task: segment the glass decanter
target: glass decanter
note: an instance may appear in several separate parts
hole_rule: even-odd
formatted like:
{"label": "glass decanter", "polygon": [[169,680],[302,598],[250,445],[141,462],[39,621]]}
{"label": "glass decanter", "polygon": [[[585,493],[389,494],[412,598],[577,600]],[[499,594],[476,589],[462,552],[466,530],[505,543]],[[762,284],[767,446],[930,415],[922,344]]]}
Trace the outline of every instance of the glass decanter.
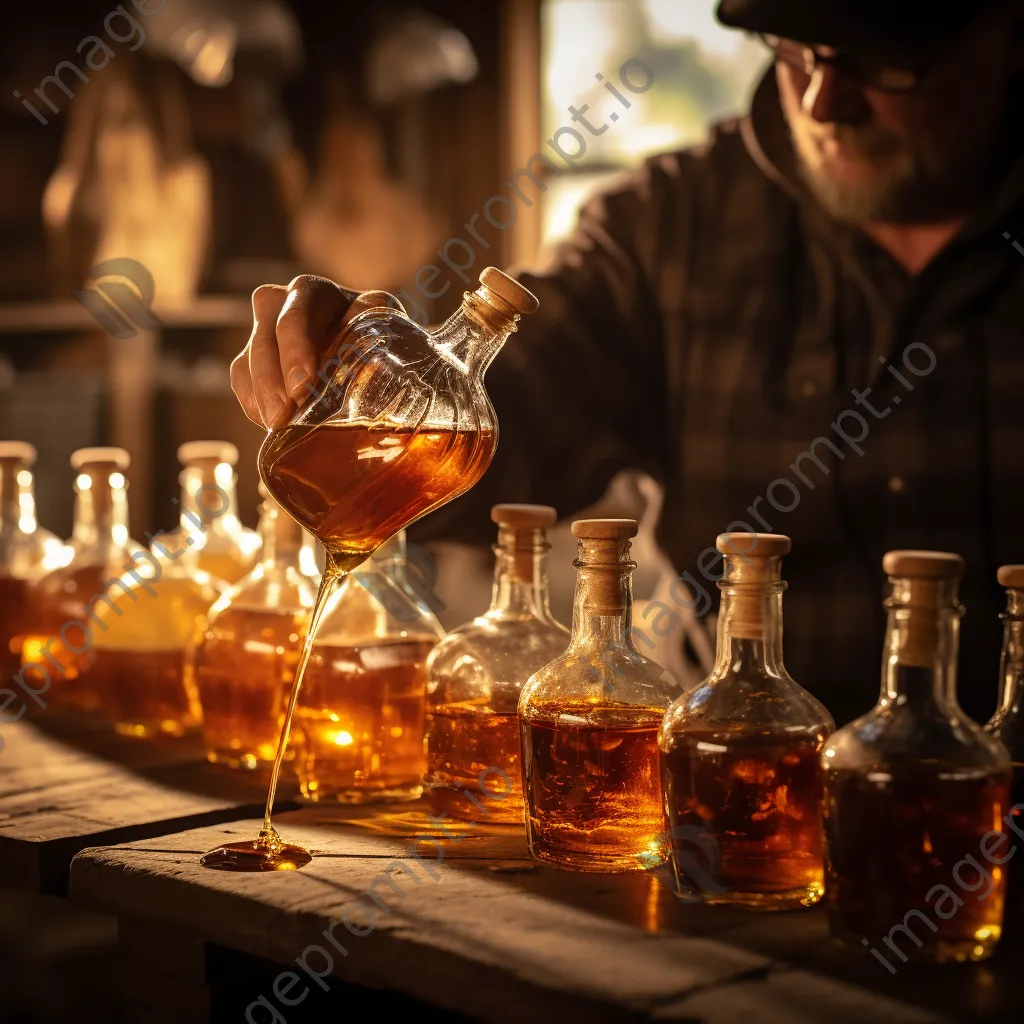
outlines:
{"label": "glass decanter", "polygon": [[160,735],[179,737],[198,729],[201,713],[194,678],[194,650],[207,628],[207,613],[228,585],[199,568],[197,554],[179,535],[176,543],[167,537],[154,539],[150,557],[143,568],[121,575],[116,589],[109,587],[109,599],[96,606],[92,662],[83,673],[84,680],[98,694],[104,714],[113,721],[117,733],[142,738]]}
{"label": "glass decanter", "polygon": [[[872,943],[885,948],[892,959],[938,961],[984,959],[994,951],[1001,933],[1006,872],[986,861],[991,831],[1006,833],[1010,798],[1011,764],[1005,747],[962,712],[955,700],[959,618],[958,585],[964,560],[956,554],[926,551],[889,551],[882,562],[891,586],[880,698],[873,710],[836,732],[827,740],[822,759],[825,772],[826,902],[832,935],[865,948],[894,974],[897,968]],[[996,846],[1009,842],[998,834]]]}
{"label": "glass decanter", "polygon": [[82,674],[94,658],[93,646],[98,630],[95,615],[108,601],[107,595],[127,569],[136,569],[139,553],[147,554],[144,546],[129,537],[126,469],[130,466],[130,455],[121,448],[95,447],[73,451],[70,462],[76,473],[74,485],[76,494],[73,531],[69,544],[70,556],[66,563],[39,577],[29,588],[27,619],[29,630],[22,648],[22,663],[26,672],[45,673],[52,683],[47,699],[51,705],[91,711],[100,709],[100,699],[92,684]]}
{"label": "glass decanter", "polygon": [[492,267],[483,270],[478,290],[464,293],[461,308],[431,334],[396,309],[376,306],[351,318],[328,350],[318,376],[319,391],[297,411],[289,425],[269,432],[259,456],[260,475],[273,498],[325,547],[326,565],[288,704],[271,778],[263,826],[256,840],[216,848],[201,859],[206,867],[250,871],[293,869],[310,862],[309,851],[283,843],[270,821],[277,779],[287,747],[290,726],[319,622],[331,594],[341,578],[409,524],[472,487],[490,464],[497,442],[497,422],[482,381],[486,369],[515,327],[518,318],[537,309],[537,299],[516,281]]}
{"label": "glass decanter", "polygon": [[672,860],[678,890],[709,902],[763,909],[784,909],[814,904],[823,894],[821,750],[835,723],[824,706],[790,677],[782,660],[782,597],[781,560],[790,550],[790,538],[780,535],[735,533],[719,535],[715,547],[724,556],[716,663],[707,679],[678,698],[666,714],[659,737],[666,826],[672,839]]}
{"label": "glass decanter", "polygon": [[33,446],[24,442],[0,442],[0,672],[5,681],[16,675],[21,664],[21,652],[30,624],[27,606],[29,585],[46,572],[64,563],[71,553],[61,540],[40,526],[37,519],[32,469],[38,454]]}
{"label": "glass decanter", "polygon": [[[1013,863],[1007,863],[1008,881],[1004,927],[1004,935],[1017,939],[1024,935],[1024,565],[1005,565],[998,570],[998,581],[1007,591],[1007,607],[1003,614],[1004,634],[1000,667],[1000,704],[985,730],[1003,743],[1011,756],[1013,776],[1011,798],[1012,806],[1004,821],[1009,830],[1008,835],[1015,851]],[[1009,851],[1005,848],[996,854],[1006,855]]]}
{"label": "glass decanter", "polygon": [[285,708],[319,585],[309,535],[279,507],[260,483],[262,501],[259,525],[262,547],[260,562],[247,576],[223,593],[209,611],[208,626],[195,654],[195,679],[202,712],[202,727],[208,760],[248,769],[269,767],[273,763]]}
{"label": "glass decanter", "polygon": [[406,573],[405,531],[381,546],[367,562],[343,580],[330,599],[314,639],[295,714],[296,742],[295,766],[303,796],[312,801],[355,803],[411,800],[420,796],[426,764],[424,745],[428,655],[445,632],[429,608],[408,584]]}
{"label": "glass decanter", "polygon": [[199,568],[230,584],[236,583],[255,567],[260,543],[260,534],[243,526],[239,520],[235,468],[239,452],[234,444],[220,441],[192,441],[179,446],[177,456],[183,467],[179,480],[181,485],[180,510],[180,527],[163,542],[170,548],[184,542],[195,548]]}
{"label": "glass decanter", "polygon": [[579,541],[572,632],[565,652],[532,675],[522,690],[519,706],[527,835],[532,856],[557,867],[596,872],[638,872],[664,859],[657,736],[664,712],[679,689],[663,669],[642,656],[633,645],[631,573],[637,565],[629,559],[630,539],[638,533],[636,521],[607,519],[574,521],[571,532]]}
{"label": "glass decanter", "polygon": [[499,526],[491,605],[486,613],[451,631],[433,650],[428,660],[428,770],[424,780],[433,812],[464,820],[523,824],[523,805],[518,708],[522,687],[532,674],[566,649],[570,632],[552,617],[549,605],[547,528],[557,521],[556,509],[546,506],[503,504],[492,507],[491,519]]}

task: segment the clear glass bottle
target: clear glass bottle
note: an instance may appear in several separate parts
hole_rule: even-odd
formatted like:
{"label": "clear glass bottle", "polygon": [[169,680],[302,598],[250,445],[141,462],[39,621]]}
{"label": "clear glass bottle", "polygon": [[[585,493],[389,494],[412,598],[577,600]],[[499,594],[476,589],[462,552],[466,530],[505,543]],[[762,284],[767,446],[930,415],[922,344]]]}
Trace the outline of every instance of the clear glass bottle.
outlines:
{"label": "clear glass bottle", "polygon": [[[826,902],[831,932],[840,939],[865,948],[892,970],[909,959],[930,961],[979,960],[990,956],[1001,937],[1006,871],[985,862],[986,835],[992,830],[1007,832],[1003,819],[1009,810],[1011,767],[1006,748],[963,713],[955,700],[959,618],[958,587],[964,561],[956,554],[927,551],[889,551],[882,562],[891,586],[880,699],[872,711],[832,734],[821,757],[825,772]],[[965,857],[987,870],[988,884]]]}
{"label": "clear glass bottle", "polygon": [[[276,784],[288,744],[290,726],[329,597],[341,579],[412,522],[474,486],[491,462],[497,443],[497,423],[483,381],[485,370],[513,331],[520,315],[534,312],[537,299],[519,283],[494,268],[484,268],[476,291],[464,293],[462,305],[436,332],[430,333],[387,304],[356,313],[343,327],[324,356],[316,381],[305,382],[310,395],[285,426],[270,431],[259,452],[259,474],[275,500],[324,546],[326,565],[288,704],[268,791],[263,827],[254,841],[235,842],[208,852],[200,863],[215,869],[254,871],[294,869],[310,862],[310,851],[283,842],[270,821]],[[323,736],[340,751],[347,729],[315,731],[317,705],[330,724],[335,691],[325,688],[307,704],[311,728],[307,750],[314,756]],[[364,778],[345,768],[331,781],[307,761],[307,792],[363,791]],[[341,670],[365,680],[373,668],[363,660],[361,650],[341,659]],[[378,777],[372,757],[369,770],[379,791],[390,788],[395,772]],[[424,644],[430,630],[408,637]]]}
{"label": "clear glass bottle", "polygon": [[180,528],[165,541],[166,546],[173,548],[184,542],[195,548],[199,568],[230,584],[236,583],[254,568],[259,552],[260,534],[243,526],[238,516],[238,508],[235,466],[239,457],[236,445],[221,441],[191,441],[178,446],[177,456],[183,467],[179,479],[181,485],[180,510]]}
{"label": "clear glass bottle", "polygon": [[309,800],[354,803],[416,799],[421,793],[425,768],[426,660],[444,631],[431,611],[409,585],[406,576],[405,532],[380,547],[371,559],[342,581],[328,603],[319,631],[315,637],[296,711],[296,767],[302,792]]}
{"label": "clear glass bottle", "polygon": [[997,576],[999,584],[1006,588],[1007,606],[1003,614],[1004,634],[1000,670],[1000,695],[998,708],[986,728],[989,733],[1002,742],[1010,754],[1013,774],[1011,797],[1012,807],[1005,824],[1009,829],[1008,835],[1015,851],[1012,860],[1007,863],[1008,883],[1004,921],[1004,934],[1009,938],[1018,939],[1024,935],[1024,565],[1008,565],[1000,567]]}
{"label": "clear glass bottle", "polygon": [[565,652],[532,675],[522,690],[519,706],[527,835],[532,856],[543,862],[580,871],[611,872],[640,871],[664,858],[660,836],[663,830],[658,762],[657,734],[664,712],[679,689],[663,669],[642,656],[633,645],[631,573],[636,566],[629,558],[630,540],[638,531],[634,520],[596,519],[573,522],[572,533],[579,541],[572,633]]}
{"label": "clear glass bottle", "polygon": [[209,610],[228,585],[199,568],[197,553],[179,538],[163,537],[154,541],[148,562],[120,578],[118,590],[110,589],[110,599],[96,606],[92,662],[82,675],[99,696],[103,712],[114,722],[115,731],[124,735],[145,738],[159,735],[179,737],[198,729],[201,713],[194,677],[194,650],[207,629]]}
{"label": "clear glass bottle", "polygon": [[262,500],[259,528],[262,543],[261,560],[247,576],[223,593],[209,611],[207,630],[195,653],[195,679],[202,711],[202,728],[209,760],[247,769],[266,768],[274,761],[286,704],[308,625],[319,580],[310,574],[315,568],[309,535],[277,505],[260,484]]}
{"label": "clear glass bottle", "polygon": [[32,467],[38,454],[32,445],[18,441],[0,442],[0,673],[6,683],[20,668],[22,648],[30,627],[27,603],[30,584],[46,572],[64,563],[72,553],[56,536],[39,525],[36,513]]}
{"label": "clear glass bottle", "polygon": [[814,904],[823,894],[821,749],[835,724],[825,707],[790,677],[782,660],[782,559],[790,550],[790,538],[781,535],[732,533],[718,536],[716,548],[724,556],[716,663],[707,679],[677,699],[666,714],[659,737],[666,823],[673,841],[673,867],[680,892],[698,892],[705,902],[763,909],[784,909]]}
{"label": "clear glass bottle", "polygon": [[130,464],[129,454],[121,448],[95,447],[76,450],[69,461],[76,474],[74,485],[76,494],[73,531],[69,544],[70,557],[64,564],[40,576],[29,589],[28,632],[22,647],[22,665],[35,665],[49,674],[51,685],[46,698],[50,705],[88,711],[99,711],[100,699],[92,682],[82,675],[94,659],[94,643],[98,628],[95,618],[96,609],[106,605],[106,595],[126,570],[134,565],[133,556],[147,549],[128,535],[128,507],[126,471]]}
{"label": "clear glass bottle", "polygon": [[[552,617],[549,604],[547,528],[557,521],[556,509],[548,506],[501,504],[492,508],[491,519],[499,526],[491,605],[486,613],[448,633],[428,658],[428,770],[424,780],[432,810],[458,819],[522,825],[523,809],[518,703],[524,683],[537,670],[565,651],[570,632]],[[481,774],[498,767],[510,781],[509,791],[503,791],[501,776],[486,776],[486,788],[481,787]],[[493,799],[494,789],[501,792],[500,799]]]}

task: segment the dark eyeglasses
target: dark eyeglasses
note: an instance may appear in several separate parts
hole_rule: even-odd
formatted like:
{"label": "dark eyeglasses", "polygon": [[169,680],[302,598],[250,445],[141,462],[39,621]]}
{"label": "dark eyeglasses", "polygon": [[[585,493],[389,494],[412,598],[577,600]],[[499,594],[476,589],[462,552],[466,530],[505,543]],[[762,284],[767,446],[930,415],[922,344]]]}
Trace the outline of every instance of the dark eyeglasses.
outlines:
{"label": "dark eyeglasses", "polygon": [[898,65],[887,63],[883,60],[850,53],[840,53],[830,56],[821,54],[812,46],[760,32],[760,39],[771,49],[778,60],[809,75],[819,66],[832,67],[839,73],[865,87],[880,91],[898,93],[913,91],[919,87],[934,61],[934,57],[911,64]]}

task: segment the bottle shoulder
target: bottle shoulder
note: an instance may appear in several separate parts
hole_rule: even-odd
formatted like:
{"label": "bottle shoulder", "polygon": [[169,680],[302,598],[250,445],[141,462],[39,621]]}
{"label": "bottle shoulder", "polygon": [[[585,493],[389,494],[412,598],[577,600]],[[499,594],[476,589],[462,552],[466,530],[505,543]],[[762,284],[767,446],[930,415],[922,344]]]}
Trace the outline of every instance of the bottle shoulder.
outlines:
{"label": "bottle shoulder", "polygon": [[315,603],[318,583],[304,574],[295,566],[261,563],[237,583],[226,589],[211,609],[211,617],[223,613],[225,609],[232,608],[238,611],[275,613],[289,616],[310,614]]}
{"label": "bottle shoulder", "polygon": [[825,706],[787,674],[749,671],[741,673],[713,673],[701,683],[686,691],[675,700],[667,712],[663,730],[666,735],[674,731],[719,729],[731,736],[744,729],[759,736],[775,735],[793,737],[805,734],[809,736],[830,734],[835,728],[834,720]]}
{"label": "bottle shoulder", "polygon": [[584,703],[597,707],[610,704],[648,709],[658,709],[662,715],[679,693],[679,684],[666,670],[627,645],[612,645],[601,648],[570,643],[566,651],[534,673],[523,688],[519,706],[520,715],[547,714],[542,709],[559,702]]}
{"label": "bottle shoulder", "polygon": [[823,762],[830,771],[878,770],[915,766],[923,771],[957,769],[992,772],[1009,771],[1011,764],[1007,749],[996,737],[958,710],[952,715],[922,713],[919,709],[892,704],[879,704],[869,712],[838,730],[830,737],[823,754]]}

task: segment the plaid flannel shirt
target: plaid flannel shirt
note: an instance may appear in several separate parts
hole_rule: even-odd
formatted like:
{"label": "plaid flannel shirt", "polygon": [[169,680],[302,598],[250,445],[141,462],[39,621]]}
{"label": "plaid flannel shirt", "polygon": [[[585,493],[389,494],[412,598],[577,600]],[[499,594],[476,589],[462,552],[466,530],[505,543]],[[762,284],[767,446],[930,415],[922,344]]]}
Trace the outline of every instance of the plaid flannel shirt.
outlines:
{"label": "plaid flannel shirt", "polygon": [[954,550],[965,557],[959,685],[961,704],[975,718],[986,719],[995,705],[1002,596],[994,578],[998,564],[1024,560],[1019,510],[1024,507],[1024,258],[1004,236],[1024,211],[1024,168],[1014,160],[990,202],[922,272],[913,276],[859,229],[835,222],[801,189],[771,69],[757,90],[749,117],[717,127],[701,148],[661,156],[584,207],[576,230],[542,271],[518,274],[540,300],[539,312],[523,320],[486,375],[502,434],[495,460],[477,487],[412,528],[413,538],[492,542],[488,507],[499,500],[553,504],[564,518],[598,500],[615,472],[632,467],[648,471],[666,490],[657,539],[678,570],[714,595],[721,564],[706,551],[726,528],[786,533],[794,542],[784,566],[784,658],[790,674],[828,706],[840,724],[868,709],[877,698],[884,624],[882,554],[895,547]]}

